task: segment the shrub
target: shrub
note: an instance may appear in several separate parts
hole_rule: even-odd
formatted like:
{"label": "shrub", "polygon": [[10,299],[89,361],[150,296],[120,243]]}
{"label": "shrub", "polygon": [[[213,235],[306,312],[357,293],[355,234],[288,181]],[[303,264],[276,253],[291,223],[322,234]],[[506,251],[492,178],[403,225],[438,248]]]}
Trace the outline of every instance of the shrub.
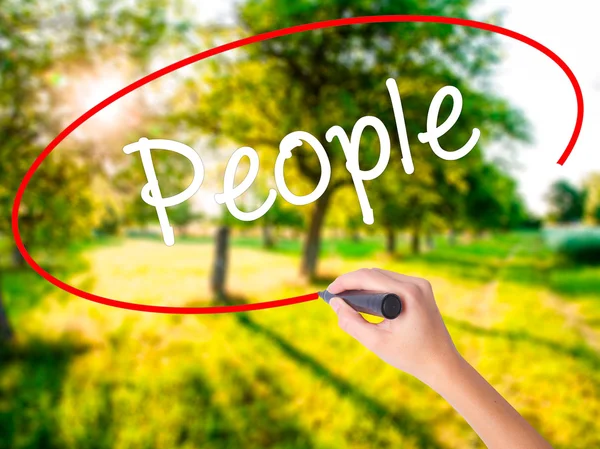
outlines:
{"label": "shrub", "polygon": [[546,231],[546,239],[550,246],[558,252],[573,261],[580,263],[593,263],[600,264],[600,227],[578,227],[572,228],[551,229]]}

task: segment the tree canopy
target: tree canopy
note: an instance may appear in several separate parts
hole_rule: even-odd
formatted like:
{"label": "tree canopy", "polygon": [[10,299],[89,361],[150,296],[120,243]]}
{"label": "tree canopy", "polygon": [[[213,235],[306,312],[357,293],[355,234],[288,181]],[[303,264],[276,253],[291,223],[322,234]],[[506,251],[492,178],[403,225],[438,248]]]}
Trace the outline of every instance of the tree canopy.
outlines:
{"label": "tree canopy", "polygon": [[[340,125],[348,134],[359,117],[371,114],[383,121],[392,136],[392,157],[386,174],[368,184],[367,190],[383,201],[374,220],[415,229],[441,215],[449,221],[457,221],[459,213],[451,203],[455,195],[464,195],[468,171],[483,164],[481,147],[498,138],[526,138],[526,124],[522,115],[503,99],[490,92],[486,83],[499,55],[499,45],[494,37],[478,30],[455,26],[415,23],[386,23],[338,27],[300,33],[255,44],[215,59],[187,89],[190,93],[178,105],[186,122],[230,142],[255,148],[268,168],[277,154],[280,140],[291,131],[306,130],[324,142],[324,134],[332,125]],[[339,0],[314,1],[250,0],[239,7],[239,20],[243,34],[252,35],[283,27],[333,18],[379,14],[422,14],[469,17],[471,0],[452,2],[401,1],[351,2]],[[425,131],[425,120],[431,99],[440,88],[447,85],[457,86],[463,97],[463,109],[459,122],[441,141],[445,148],[458,148],[466,142],[475,126],[483,132],[477,148],[459,163],[445,164],[416,139],[417,133]],[[327,210],[333,207],[331,197],[342,187],[353,181],[344,167],[345,159],[338,142],[325,146],[332,165],[332,178],[328,189],[311,208],[301,271],[310,277],[315,273],[321,230]],[[398,82],[415,169],[412,175],[403,174],[394,130],[396,125],[385,82],[390,76]],[[298,195],[311,190],[320,177],[319,164],[311,149],[303,145],[286,164]],[[366,129],[360,142],[360,167],[372,167],[379,157],[379,145],[375,132]],[[444,103],[441,116],[447,116],[450,104]]]}
{"label": "tree canopy", "polygon": [[583,215],[585,200],[585,192],[566,180],[559,180],[552,184],[548,193],[547,197],[550,207],[550,212],[549,216],[551,220],[560,223],[580,221]]}

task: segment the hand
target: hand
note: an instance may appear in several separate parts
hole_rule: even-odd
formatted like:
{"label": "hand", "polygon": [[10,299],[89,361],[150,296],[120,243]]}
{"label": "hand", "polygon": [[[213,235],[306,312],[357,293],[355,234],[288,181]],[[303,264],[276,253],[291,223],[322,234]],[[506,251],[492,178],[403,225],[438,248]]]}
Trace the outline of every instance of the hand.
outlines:
{"label": "hand", "polygon": [[396,319],[374,324],[367,321],[340,298],[334,298],[329,302],[338,316],[340,327],[386,362],[416,377],[433,388],[443,397],[462,415],[490,449],[519,448],[552,449],[549,443],[543,439],[495,389],[472,367],[458,353],[445,326],[436,304],[430,283],[423,279],[378,269],[362,269],[338,277],[327,289],[334,294],[347,290],[371,290],[398,294],[403,304],[403,311]]}
{"label": "hand", "polygon": [[401,299],[403,307],[402,313],[395,320],[385,320],[377,324],[369,323],[340,298],[333,298],[329,303],[338,316],[340,327],[387,363],[412,375],[430,385],[440,370],[455,363],[460,357],[446,328],[436,304],[431,285],[427,280],[379,269],[363,269],[339,276],[328,288],[328,291],[334,294],[347,290],[371,290],[398,294]]}

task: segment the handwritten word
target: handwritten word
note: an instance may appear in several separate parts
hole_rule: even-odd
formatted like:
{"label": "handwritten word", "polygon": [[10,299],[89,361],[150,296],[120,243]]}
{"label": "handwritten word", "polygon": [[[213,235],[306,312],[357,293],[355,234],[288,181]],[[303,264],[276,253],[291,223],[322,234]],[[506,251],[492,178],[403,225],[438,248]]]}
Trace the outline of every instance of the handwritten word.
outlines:
{"label": "handwritten word", "polygon": [[[331,176],[331,166],[325,149],[320,141],[310,133],[303,131],[295,131],[288,134],[281,140],[274,170],[276,189],[270,189],[266,199],[261,206],[250,212],[241,211],[236,205],[235,200],[250,188],[256,179],[259,169],[259,156],[253,148],[245,146],[237,149],[230,158],[225,170],[222,193],[215,194],[215,201],[219,204],[224,204],[232,215],[241,221],[253,221],[265,215],[274,203],[278,193],[288,202],[295,205],[307,205],[317,200],[327,189]],[[174,243],[174,232],[169,223],[166,208],[182,203],[194,195],[201,186],[204,176],[204,168],[200,156],[189,146],[174,140],[142,138],[137,142],[126,145],[123,150],[127,155],[139,151],[147,181],[141,191],[142,200],[156,209],[165,244],[171,247]],[[383,173],[390,159],[390,136],[383,122],[375,116],[364,116],[355,123],[350,136],[339,125],[332,126],[325,134],[326,140],[331,143],[336,137],[339,141],[346,159],[346,168],[351,176],[359,202],[364,224],[374,224],[374,218],[363,181],[374,180]],[[480,130],[474,127],[470,138],[464,146],[454,151],[447,151],[440,146],[438,139],[449,131],[457,121],[462,110],[462,96],[459,90],[452,86],[445,86],[436,93],[432,100],[427,114],[426,131],[417,135],[420,143],[428,143],[434,154],[445,160],[456,160],[462,158],[474,148],[480,136]],[[194,169],[193,180],[184,191],[166,198],[162,196],[151,155],[153,149],[173,151],[189,159]],[[321,172],[319,182],[310,194],[297,196],[288,188],[284,174],[285,161],[291,158],[294,149],[303,145],[303,141],[311,146],[319,160]],[[408,174],[412,174],[414,170],[399,91],[395,80],[390,78],[386,82],[392,106],[399,138],[403,169]],[[379,158],[374,167],[368,170],[362,170],[359,165],[359,147],[362,134],[366,127],[372,127],[378,135],[380,146]],[[437,124],[441,104],[448,95],[453,99],[452,112],[441,126]],[[245,177],[236,187],[235,174],[243,157],[249,158],[250,167]]]}

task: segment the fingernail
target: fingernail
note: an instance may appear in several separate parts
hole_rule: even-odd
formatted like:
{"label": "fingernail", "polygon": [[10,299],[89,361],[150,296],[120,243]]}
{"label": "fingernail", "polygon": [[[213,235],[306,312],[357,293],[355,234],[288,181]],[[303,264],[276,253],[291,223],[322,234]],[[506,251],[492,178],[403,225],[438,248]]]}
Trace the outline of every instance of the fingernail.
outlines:
{"label": "fingernail", "polygon": [[337,313],[341,305],[341,299],[337,297],[335,297],[331,299],[329,303],[335,313]]}

